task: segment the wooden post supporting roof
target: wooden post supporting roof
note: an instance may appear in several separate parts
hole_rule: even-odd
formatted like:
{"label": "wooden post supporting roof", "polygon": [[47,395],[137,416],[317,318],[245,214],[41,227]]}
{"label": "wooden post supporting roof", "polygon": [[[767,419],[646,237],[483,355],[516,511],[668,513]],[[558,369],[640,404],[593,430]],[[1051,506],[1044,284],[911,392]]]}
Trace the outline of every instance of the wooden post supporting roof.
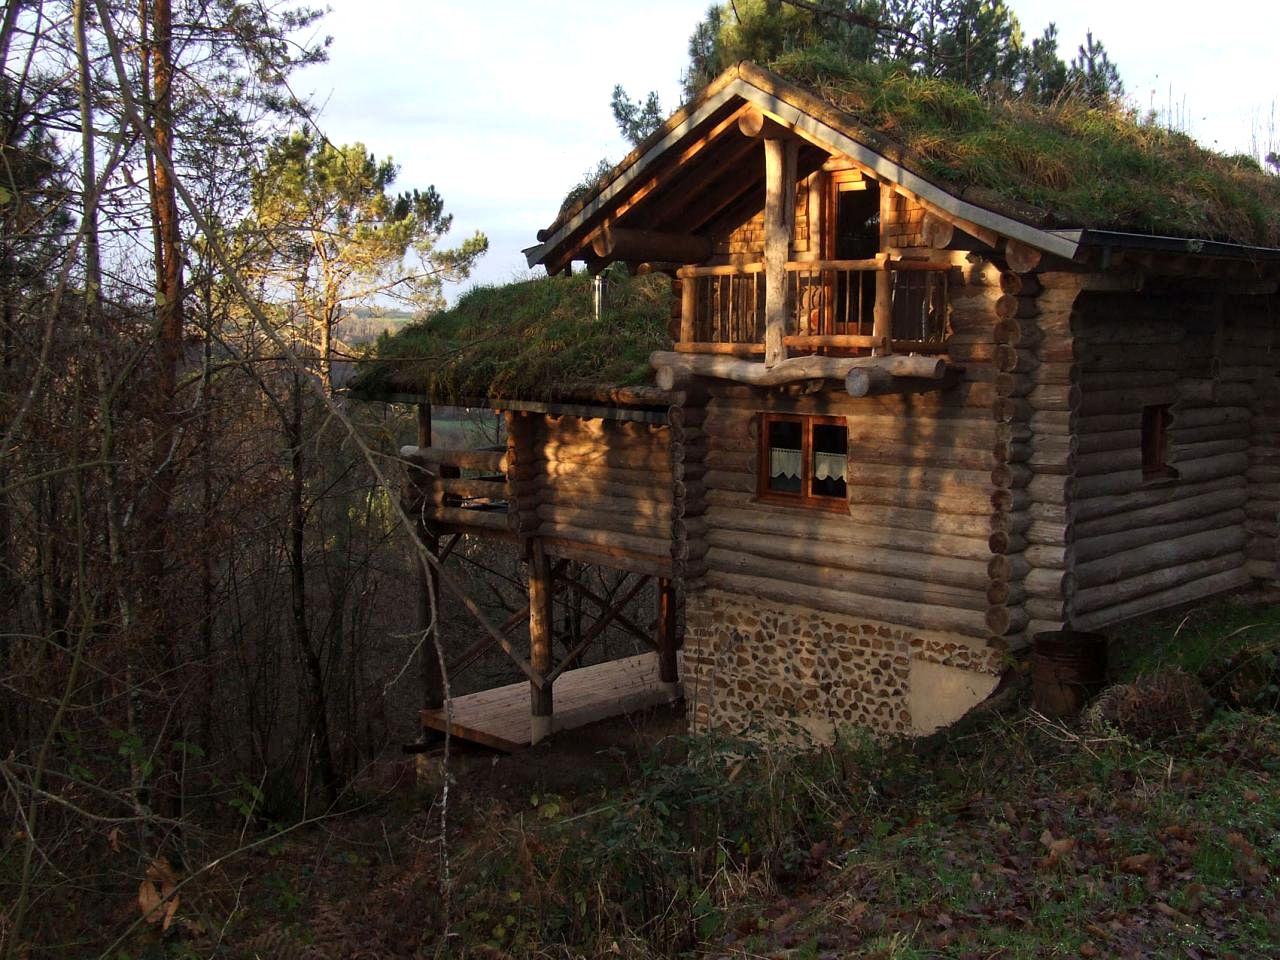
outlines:
{"label": "wooden post supporting roof", "polygon": [[787,305],[787,279],[785,268],[789,255],[792,230],[787,213],[794,214],[795,170],[796,147],[794,142],[767,138],[764,142],[766,165],[765,240],[765,367],[771,367],[786,358],[786,349],[783,341],[786,331]]}
{"label": "wooden post supporting roof", "polygon": [[[540,539],[534,538],[532,542],[529,569],[529,600],[530,666],[541,677],[546,678],[552,668],[553,610],[554,582],[550,564]],[[541,687],[531,683],[531,743],[535,744],[551,735],[553,720],[553,683],[544,683]]]}
{"label": "wooden post supporting roof", "polygon": [[[887,345],[892,335],[892,324],[893,310],[892,306],[893,284],[887,258],[876,274],[872,337],[880,338]],[[880,246],[883,251],[887,245],[888,228],[894,208],[895,198],[892,186],[888,184],[880,184]],[[872,354],[878,356],[891,352],[888,347],[873,349]]]}

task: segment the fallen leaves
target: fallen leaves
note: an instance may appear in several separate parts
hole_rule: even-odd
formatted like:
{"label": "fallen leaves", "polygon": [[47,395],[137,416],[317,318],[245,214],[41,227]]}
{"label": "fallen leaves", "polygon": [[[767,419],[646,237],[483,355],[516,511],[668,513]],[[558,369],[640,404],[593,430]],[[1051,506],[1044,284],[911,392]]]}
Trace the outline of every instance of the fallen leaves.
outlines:
{"label": "fallen leaves", "polygon": [[180,904],[180,898],[176,892],[178,881],[176,874],[166,859],[158,858],[148,866],[144,878],[139,886],[137,901],[144,918],[148,923],[161,925],[161,929],[167,931],[173,922]]}

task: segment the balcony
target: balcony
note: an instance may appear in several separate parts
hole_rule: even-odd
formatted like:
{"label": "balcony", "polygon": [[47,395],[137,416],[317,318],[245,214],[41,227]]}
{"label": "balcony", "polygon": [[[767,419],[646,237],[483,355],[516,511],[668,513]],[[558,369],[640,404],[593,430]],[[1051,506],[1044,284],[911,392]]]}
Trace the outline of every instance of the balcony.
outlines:
{"label": "balcony", "polygon": [[673,351],[659,351],[650,357],[660,387],[671,390],[694,375],[722,378],[767,388],[800,381],[843,380],[852,397],[942,386],[949,366],[938,356],[947,352],[950,263],[895,259],[883,254],[871,259],[782,261],[780,284],[761,263],[682,267],[676,274],[682,280],[680,334]]}
{"label": "balcony", "polygon": [[[862,260],[793,261],[785,263],[785,305],[786,331],[781,339],[788,355],[858,356],[871,352],[881,355],[896,353],[939,354],[946,350],[949,264],[881,258]],[[687,266],[677,271],[682,283],[681,336],[674,349],[681,353],[724,354],[747,358],[765,355],[765,268],[763,263],[721,266]],[[882,304],[877,319],[877,303],[887,295],[888,304]]]}

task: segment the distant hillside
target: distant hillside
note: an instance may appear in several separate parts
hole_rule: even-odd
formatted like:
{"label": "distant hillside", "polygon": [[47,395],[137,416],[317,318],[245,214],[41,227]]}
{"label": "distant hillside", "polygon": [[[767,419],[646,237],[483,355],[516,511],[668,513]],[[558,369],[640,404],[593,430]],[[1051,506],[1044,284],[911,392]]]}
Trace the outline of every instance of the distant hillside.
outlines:
{"label": "distant hillside", "polygon": [[351,346],[358,346],[374,342],[383,332],[394,335],[414,320],[413,314],[402,310],[390,310],[374,312],[365,308],[356,311],[339,322],[335,331],[338,339]]}

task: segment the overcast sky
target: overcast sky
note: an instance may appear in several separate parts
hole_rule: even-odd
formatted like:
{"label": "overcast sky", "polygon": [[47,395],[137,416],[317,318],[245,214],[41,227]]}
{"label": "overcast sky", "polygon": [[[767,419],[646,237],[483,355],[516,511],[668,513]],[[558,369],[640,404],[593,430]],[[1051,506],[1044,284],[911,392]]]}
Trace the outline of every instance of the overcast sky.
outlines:
{"label": "overcast sky", "polygon": [[[454,216],[454,238],[482,230],[492,244],[475,277],[480,282],[500,283],[526,274],[521,249],[536,242],[536,231],[551,222],[566,191],[603,157],[618,160],[629,150],[615,130],[609,108],[610,91],[619,82],[634,96],[657,89],[668,112],[678,106],[680,73],[687,59],[687,39],[709,0],[330,0],[332,11],[321,23],[320,32],[333,36],[329,62],[296,77],[296,86],[322,103],[321,126],[335,143],[359,141],[380,157],[390,155],[401,165],[400,190],[435,184]],[[1272,135],[1277,83],[1276,42],[1280,34],[1280,3],[1275,0],[1224,0],[1209,9],[1180,0],[1010,0],[1027,36],[1037,36],[1051,20],[1058,23],[1061,55],[1068,60],[1089,29],[1107,45],[1136,107],[1167,113],[1203,143],[1228,152],[1250,151],[1255,136],[1265,148]]]}

